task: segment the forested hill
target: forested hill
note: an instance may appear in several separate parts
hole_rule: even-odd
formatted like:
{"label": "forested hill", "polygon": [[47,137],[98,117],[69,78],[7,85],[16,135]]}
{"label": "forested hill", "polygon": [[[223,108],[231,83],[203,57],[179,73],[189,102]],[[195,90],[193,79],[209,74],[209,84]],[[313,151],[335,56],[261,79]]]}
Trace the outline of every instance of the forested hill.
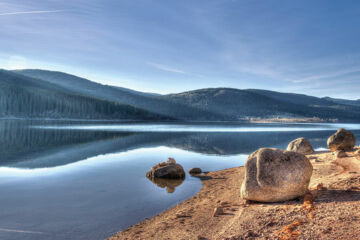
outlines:
{"label": "forested hill", "polygon": [[89,119],[123,119],[146,120],[152,120],[167,119],[169,118],[154,114],[139,108],[125,104],[105,100],[94,97],[79,95],[62,87],[42,80],[24,76],[15,72],[0,70],[0,117],[39,118],[66,118]]}
{"label": "forested hill", "polygon": [[0,82],[3,86],[0,91],[2,109],[0,113],[4,115],[26,116],[83,118],[140,119],[168,119],[200,121],[235,121],[254,118],[262,119],[279,118],[297,119],[302,118],[318,118],[325,121],[336,120],[350,122],[360,122],[360,102],[351,100],[328,98],[320,98],[301,94],[287,93],[255,89],[209,88],[174,94],[163,95],[150,93],[145,93],[125,88],[104,85],[76,76],[60,72],[41,70],[22,70],[20,71],[1,71]]}
{"label": "forested hill", "polygon": [[345,100],[353,104],[346,104],[332,101],[325,99],[301,94],[287,93],[283,93],[265,90],[249,89],[242,90],[229,88],[208,88],[176,94],[167,95],[166,98],[172,101],[184,103],[201,109],[206,111],[210,111],[216,113],[222,113],[226,119],[240,119],[248,117],[259,118],[263,119],[270,118],[319,118],[323,120],[332,120],[336,119],[341,121],[360,122],[360,106],[355,105],[356,101]]}
{"label": "forested hill", "polygon": [[14,71],[17,73],[29,77],[35,78],[61,87],[74,94],[104,99],[110,101],[123,103],[138,107],[154,113],[170,117],[168,118],[183,120],[224,120],[223,115],[199,109],[199,108],[179,102],[174,102],[164,96],[157,94],[145,93],[121,87],[115,87],[101,84],[87,80],[87,79],[64,73],[55,71],[40,70],[34,69],[27,70]]}

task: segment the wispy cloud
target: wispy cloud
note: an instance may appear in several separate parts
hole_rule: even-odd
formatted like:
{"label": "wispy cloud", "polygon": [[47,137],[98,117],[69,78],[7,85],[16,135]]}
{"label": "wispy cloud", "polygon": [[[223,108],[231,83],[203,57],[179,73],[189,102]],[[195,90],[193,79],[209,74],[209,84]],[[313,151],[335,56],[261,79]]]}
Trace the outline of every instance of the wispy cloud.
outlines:
{"label": "wispy cloud", "polygon": [[147,64],[156,68],[160,70],[174,73],[182,74],[186,74],[187,73],[183,71],[178,69],[174,68],[161,64],[149,62],[147,62]]}
{"label": "wispy cloud", "polygon": [[62,10],[45,10],[41,11],[26,11],[12,12],[0,13],[0,16],[15,15],[32,14],[39,14],[52,13],[56,13],[64,11]]}

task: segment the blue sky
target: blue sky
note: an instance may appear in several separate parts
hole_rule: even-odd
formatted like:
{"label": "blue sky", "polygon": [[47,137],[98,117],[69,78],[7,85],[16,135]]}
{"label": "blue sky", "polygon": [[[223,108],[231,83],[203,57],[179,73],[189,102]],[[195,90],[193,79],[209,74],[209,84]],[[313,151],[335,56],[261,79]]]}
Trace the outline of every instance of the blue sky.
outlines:
{"label": "blue sky", "polygon": [[299,1],[265,0],[261,1],[219,0],[70,0],[0,0],[0,67],[5,69],[38,68],[62,71],[85,77],[98,82],[146,91],[162,93],[178,92],[208,87],[259,88],[287,92],[294,92],[320,96],[328,96],[355,99],[360,99],[360,1],[327,1],[319,0]]}

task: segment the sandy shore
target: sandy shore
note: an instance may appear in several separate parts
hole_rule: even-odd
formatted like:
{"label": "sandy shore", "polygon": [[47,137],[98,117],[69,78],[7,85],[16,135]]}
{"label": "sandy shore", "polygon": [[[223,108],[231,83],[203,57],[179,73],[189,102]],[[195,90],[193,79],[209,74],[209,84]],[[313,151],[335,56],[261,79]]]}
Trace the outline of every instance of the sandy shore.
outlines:
{"label": "sandy shore", "polygon": [[[347,152],[348,157],[336,159],[331,152],[320,152],[308,156],[314,167],[313,175],[310,184],[311,193],[304,198],[282,203],[274,203],[268,204],[244,202],[240,197],[240,187],[243,179],[244,171],[243,167],[228,169],[215,172],[211,172],[201,176],[203,187],[199,193],[193,197],[150,219],[144,221],[120,232],[109,239],[198,239],[207,239],[211,240],[224,239],[348,239],[360,239],[360,155],[356,155],[355,152]],[[213,217],[214,210],[218,206],[224,210],[224,214]]]}

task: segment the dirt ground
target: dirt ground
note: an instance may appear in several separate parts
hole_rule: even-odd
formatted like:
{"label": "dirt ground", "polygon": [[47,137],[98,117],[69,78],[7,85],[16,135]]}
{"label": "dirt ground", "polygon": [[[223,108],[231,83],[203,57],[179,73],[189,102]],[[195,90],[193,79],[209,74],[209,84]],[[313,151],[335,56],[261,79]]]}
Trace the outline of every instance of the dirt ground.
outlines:
{"label": "dirt ground", "polygon": [[[360,239],[360,156],[353,151],[347,153],[348,157],[336,159],[331,152],[318,152],[308,156],[314,167],[313,175],[310,184],[310,193],[303,198],[281,203],[258,203],[244,202],[240,197],[240,188],[244,175],[244,168],[242,167],[207,173],[201,176],[203,187],[199,193],[193,197],[150,219],[144,221],[120,232],[116,235],[110,238],[111,240],[120,239],[189,239],[206,240],[229,239],[233,240],[248,239]],[[220,208],[225,212],[214,217],[214,208]]]}

